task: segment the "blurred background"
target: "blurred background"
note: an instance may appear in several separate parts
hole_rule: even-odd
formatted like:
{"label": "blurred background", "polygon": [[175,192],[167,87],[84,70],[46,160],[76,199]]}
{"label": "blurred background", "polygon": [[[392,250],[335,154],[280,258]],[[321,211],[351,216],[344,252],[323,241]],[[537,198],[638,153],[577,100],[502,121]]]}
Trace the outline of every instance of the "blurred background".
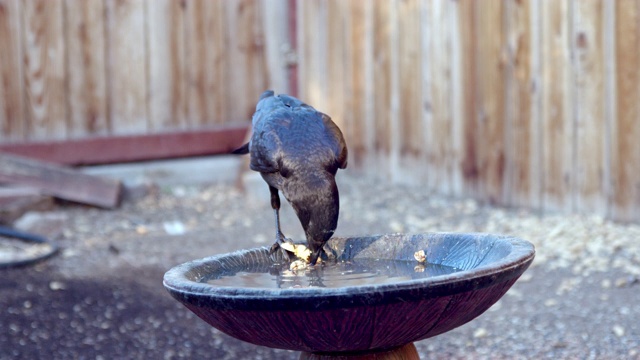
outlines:
{"label": "blurred background", "polygon": [[344,131],[350,150],[350,166],[397,181],[422,184],[426,191],[549,212],[593,214],[621,221],[640,221],[640,0],[535,1],[509,0],[497,1],[450,0],[440,1],[239,0],[217,1],[193,0],[0,0],[0,150],[70,165],[109,163],[222,153],[243,142],[258,95],[267,88],[297,96],[332,117]]}

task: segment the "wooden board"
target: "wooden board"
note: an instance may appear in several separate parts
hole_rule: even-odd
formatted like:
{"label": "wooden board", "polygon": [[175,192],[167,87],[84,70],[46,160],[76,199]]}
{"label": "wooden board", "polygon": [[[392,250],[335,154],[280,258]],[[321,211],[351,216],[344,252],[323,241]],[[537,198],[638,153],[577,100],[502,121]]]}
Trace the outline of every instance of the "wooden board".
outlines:
{"label": "wooden board", "polygon": [[43,142],[0,145],[0,151],[56,163],[70,165],[84,165],[139,161],[203,155],[225,154],[241,145],[248,130],[247,124],[241,124],[222,128],[201,128],[196,131],[188,131],[146,135],[135,135],[112,137],[102,137],[72,140],[60,142]]}
{"label": "wooden board", "polygon": [[399,159],[401,148],[401,140],[402,128],[406,126],[407,121],[400,122],[400,58],[400,44],[399,5],[399,1],[395,0],[391,0],[389,3],[388,25],[389,29],[388,38],[388,45],[389,49],[388,60],[389,84],[389,93],[387,117],[387,127],[389,131],[387,134],[389,140],[388,151],[388,164],[387,166],[390,180],[397,182],[400,181],[405,182],[411,177],[400,173],[399,163]]}
{"label": "wooden board", "polygon": [[326,79],[324,86],[331,89],[331,91],[325,91],[325,97],[327,102],[320,110],[328,114],[341,130],[345,128],[346,98],[347,98],[345,90],[346,86],[347,75],[345,71],[345,58],[348,45],[346,43],[347,35],[346,22],[348,14],[346,2],[337,0],[329,0],[326,4],[326,19],[332,19],[334,25],[329,27],[325,26],[328,30],[324,61],[326,62],[326,72],[323,74]]}
{"label": "wooden board", "polygon": [[366,138],[368,133],[367,122],[367,114],[366,110],[367,106],[366,95],[367,90],[366,77],[367,68],[365,63],[369,57],[366,51],[367,38],[371,36],[366,31],[366,21],[365,16],[367,7],[366,3],[357,1],[348,2],[350,9],[350,15],[348,21],[349,33],[347,53],[347,74],[350,74],[350,88],[346,95],[349,99],[348,110],[345,115],[345,128],[343,131],[349,150],[349,162],[353,166],[363,165],[366,152],[367,142]]}
{"label": "wooden board", "polygon": [[529,192],[527,197],[516,194],[513,198],[515,203],[525,206],[531,206],[540,211],[543,207],[543,191],[544,173],[543,150],[544,139],[543,138],[543,103],[542,101],[545,89],[543,87],[543,78],[544,74],[542,64],[543,64],[542,43],[542,3],[535,1],[529,1],[527,5],[529,14],[529,24],[528,35],[530,43],[529,50],[530,97],[529,102],[530,109],[529,144],[530,150],[529,163]]}
{"label": "wooden board", "polygon": [[0,141],[14,141],[23,140],[27,134],[24,120],[24,100],[23,54],[21,35],[21,25],[20,0],[0,0],[0,50],[0,95]]}
{"label": "wooden board", "polygon": [[110,127],[107,109],[107,75],[105,47],[105,28],[103,0],[88,0],[79,2],[75,0],[65,0],[65,39],[67,55],[67,66],[68,125],[67,134],[71,139],[91,135],[104,135],[108,133]]}
{"label": "wooden board", "polygon": [[295,8],[291,8],[291,4],[295,5],[295,1],[283,0],[264,0],[259,2],[260,7],[259,12],[262,20],[264,35],[264,45],[266,66],[268,70],[268,82],[266,87],[272,89],[277,93],[284,93],[291,94],[290,89],[290,82],[287,74],[291,65],[292,46],[292,42],[290,38],[290,33],[295,33],[295,29],[290,29],[291,23],[289,20],[291,18],[295,19]]}
{"label": "wooden board", "polygon": [[264,37],[262,19],[259,15],[260,5],[259,0],[229,0],[220,2],[224,9],[221,16],[225,16],[225,39],[224,56],[227,60],[224,74],[227,78],[225,92],[227,104],[231,104],[227,117],[219,119],[222,121],[230,119],[237,121],[250,119],[255,109],[255,105],[261,93],[265,90],[267,85],[266,76],[266,61],[264,55]]}
{"label": "wooden board", "polygon": [[387,161],[391,148],[391,141],[390,137],[392,124],[390,123],[391,95],[391,87],[390,54],[392,50],[391,45],[390,33],[391,29],[390,24],[390,2],[376,2],[373,8],[373,52],[372,56],[373,64],[373,98],[367,100],[373,102],[375,127],[374,144],[375,150],[375,155],[380,161],[382,171],[388,171],[388,165]]}
{"label": "wooden board", "polygon": [[481,136],[478,140],[476,150],[479,155],[480,186],[481,198],[492,203],[504,203],[505,197],[505,190],[504,183],[506,163],[505,154],[505,115],[504,111],[505,83],[505,71],[506,61],[504,52],[505,48],[504,7],[502,3],[493,1],[485,3],[474,2],[475,7],[477,43],[477,76],[476,111],[478,131]]}
{"label": "wooden board", "polygon": [[0,225],[11,225],[16,220],[26,213],[32,211],[48,211],[52,210],[54,206],[54,202],[52,197],[40,193],[37,189],[25,187],[20,187],[0,186]]}
{"label": "wooden board", "polygon": [[66,137],[67,131],[67,99],[65,71],[65,46],[63,28],[63,0],[34,0],[22,2],[23,10],[23,47],[24,51],[23,58],[26,93],[26,102],[25,121],[28,126],[28,139],[62,139]]}
{"label": "wooden board", "polygon": [[5,183],[38,188],[43,193],[67,200],[107,208],[113,208],[118,206],[121,197],[122,187],[119,181],[89,175],[56,165],[0,152],[0,183]]}
{"label": "wooden board", "polygon": [[423,152],[423,126],[421,116],[421,99],[422,95],[421,88],[421,82],[416,80],[422,78],[420,23],[420,3],[416,0],[398,2],[397,33],[396,37],[398,41],[398,58],[397,63],[398,71],[399,111],[398,120],[401,125],[399,131],[401,140],[399,145],[402,156],[417,157]]}
{"label": "wooden board", "polygon": [[186,115],[187,108],[186,85],[185,39],[185,17],[187,2],[179,0],[155,0],[147,2],[146,11],[146,23],[148,54],[147,64],[149,75],[148,81],[149,121],[149,130],[154,131],[168,128],[177,129],[184,129],[188,126]]}
{"label": "wooden board", "polygon": [[430,91],[432,98],[430,103],[432,115],[429,131],[427,158],[430,170],[428,175],[430,187],[439,192],[446,194],[451,194],[451,179],[448,164],[450,155],[452,135],[452,84],[451,80],[452,68],[450,45],[452,40],[449,24],[451,7],[449,2],[433,2],[431,9],[430,16],[428,20],[431,24],[430,35],[430,47],[428,51],[430,58],[430,72],[425,75],[431,77],[431,87]]}
{"label": "wooden board", "polygon": [[573,111],[574,131],[575,141],[573,158],[574,170],[574,182],[573,195],[574,211],[584,213],[595,213],[605,215],[607,206],[607,199],[604,179],[605,167],[605,149],[608,141],[607,137],[605,113],[605,81],[603,39],[603,2],[598,0],[582,0],[573,2],[573,19],[571,39],[571,43],[575,65]]}
{"label": "wooden board", "polygon": [[420,44],[421,55],[420,64],[421,71],[420,92],[420,109],[421,111],[420,118],[422,132],[419,134],[423,144],[423,148],[420,155],[421,167],[425,172],[425,179],[426,187],[431,191],[435,190],[438,182],[438,171],[433,143],[434,143],[433,125],[434,123],[434,83],[436,80],[433,74],[435,66],[432,55],[433,53],[434,31],[437,23],[433,21],[434,3],[428,2],[422,4],[420,10],[420,31],[421,35]]}
{"label": "wooden board", "polygon": [[506,57],[505,92],[505,158],[504,191],[506,203],[518,205],[532,205],[537,198],[532,192],[533,183],[540,180],[532,177],[533,163],[533,153],[539,149],[534,147],[534,136],[536,129],[532,117],[532,96],[535,89],[532,85],[531,68],[531,39],[530,8],[527,2],[511,0],[505,3],[506,48],[504,49]]}
{"label": "wooden board", "polygon": [[450,32],[451,70],[451,116],[452,120],[447,171],[451,182],[449,194],[456,197],[464,196],[464,178],[461,164],[464,162],[464,144],[465,136],[464,132],[465,122],[465,111],[464,107],[465,101],[464,93],[467,86],[465,76],[466,56],[464,48],[462,23],[469,21],[464,17],[465,13],[461,2],[449,2],[448,15],[449,13],[448,30]]}
{"label": "wooden board", "polygon": [[480,170],[480,158],[477,149],[480,139],[476,118],[477,86],[477,59],[478,55],[476,37],[476,22],[474,0],[464,0],[459,2],[459,12],[458,30],[460,45],[460,74],[461,80],[464,85],[459,94],[462,98],[460,101],[462,105],[462,119],[461,149],[460,160],[458,164],[463,182],[463,188],[462,195],[476,198],[480,192],[479,188]]}
{"label": "wooden board", "polygon": [[397,98],[392,99],[397,103],[397,121],[400,125],[396,131],[397,141],[393,148],[398,154],[399,169],[412,169],[403,175],[405,181],[417,182],[427,176],[425,169],[420,166],[423,160],[424,142],[424,125],[422,115],[422,84],[420,80],[423,74],[421,58],[422,54],[420,29],[421,23],[420,1],[402,1],[397,3],[397,33],[397,55],[394,62],[398,70],[397,76],[398,88]]}
{"label": "wooden board", "polygon": [[145,20],[144,1],[134,0],[121,0],[119,1],[106,1],[107,55],[107,74],[108,108],[112,134],[118,135],[148,132],[148,122],[147,83],[148,77],[146,63],[145,26]]}
{"label": "wooden board", "polygon": [[298,46],[301,50],[300,73],[300,77],[301,81],[304,85],[300,87],[300,94],[301,99],[320,111],[328,112],[327,107],[328,88],[327,69],[327,41],[328,31],[327,8],[325,2],[316,0],[306,1],[304,0],[298,3],[300,15],[301,16],[298,31],[299,36],[298,41],[304,47]]}
{"label": "wooden board", "polygon": [[375,113],[376,109],[374,100],[375,92],[375,76],[374,45],[375,43],[374,30],[375,23],[374,18],[374,10],[372,6],[366,6],[363,15],[365,36],[363,40],[364,60],[362,70],[364,74],[364,82],[365,92],[363,101],[364,105],[364,116],[363,123],[366,154],[365,161],[366,166],[370,166],[377,160],[376,153],[376,120]]}
{"label": "wooden board", "polygon": [[617,101],[615,105],[616,120],[612,146],[613,208],[613,214],[614,218],[625,221],[640,221],[640,73],[640,10],[640,0],[621,0],[615,2],[615,26],[616,86],[615,90]]}
{"label": "wooden board", "polygon": [[569,9],[567,2],[550,2],[542,2],[541,14],[542,24],[542,51],[544,55],[542,61],[542,86],[544,90],[542,97],[542,126],[543,202],[543,209],[550,212],[561,210],[569,211],[572,207],[571,198],[573,172],[572,165],[573,144],[572,111],[571,101],[573,92],[570,56],[568,45],[570,36],[568,18]]}
{"label": "wooden board", "polygon": [[230,80],[226,73],[226,65],[224,54],[228,35],[226,21],[223,10],[224,2],[218,1],[195,0],[185,3],[187,7],[184,21],[185,27],[186,95],[188,105],[187,116],[189,126],[194,127],[206,124],[221,123],[228,119],[233,103],[227,104],[227,87]]}

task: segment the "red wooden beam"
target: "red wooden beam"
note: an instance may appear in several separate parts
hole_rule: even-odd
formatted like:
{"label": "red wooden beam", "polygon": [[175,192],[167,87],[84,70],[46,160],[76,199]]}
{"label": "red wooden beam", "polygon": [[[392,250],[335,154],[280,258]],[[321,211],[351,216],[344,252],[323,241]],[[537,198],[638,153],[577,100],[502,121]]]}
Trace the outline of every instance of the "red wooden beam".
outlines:
{"label": "red wooden beam", "polygon": [[73,140],[7,144],[0,144],[0,151],[44,161],[67,165],[89,165],[140,161],[220,154],[228,153],[241,145],[244,140],[249,127],[246,123],[218,128],[200,129],[193,131],[187,131],[146,135],[114,136],[92,138]]}

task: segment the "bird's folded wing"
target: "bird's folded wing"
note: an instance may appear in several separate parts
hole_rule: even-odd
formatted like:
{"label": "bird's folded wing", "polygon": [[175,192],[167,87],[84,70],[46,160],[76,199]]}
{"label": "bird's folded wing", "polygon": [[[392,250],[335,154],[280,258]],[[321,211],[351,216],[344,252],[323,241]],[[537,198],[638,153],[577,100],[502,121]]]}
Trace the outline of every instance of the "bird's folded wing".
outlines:
{"label": "bird's folded wing", "polygon": [[343,135],[341,131],[328,115],[322,114],[323,123],[329,134],[331,138],[335,141],[335,145],[334,152],[338,167],[342,169],[345,169],[347,165],[348,150]]}
{"label": "bird's folded wing", "polygon": [[281,154],[280,143],[272,132],[265,132],[258,136],[253,136],[250,149],[251,153],[250,169],[263,173],[271,173],[280,171],[279,159],[282,155]]}

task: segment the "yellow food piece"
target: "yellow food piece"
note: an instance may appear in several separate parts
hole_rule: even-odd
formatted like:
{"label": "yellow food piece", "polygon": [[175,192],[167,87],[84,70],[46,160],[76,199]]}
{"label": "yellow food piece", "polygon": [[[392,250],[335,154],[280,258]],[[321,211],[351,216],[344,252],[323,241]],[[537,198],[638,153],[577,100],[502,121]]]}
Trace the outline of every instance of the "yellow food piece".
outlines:
{"label": "yellow food piece", "polygon": [[290,263],[289,270],[293,271],[302,270],[306,269],[308,265],[308,262],[303,260],[296,260]]}
{"label": "yellow food piece", "polygon": [[294,252],[295,248],[295,244],[294,244],[290,242],[284,242],[280,244],[280,247],[288,251],[293,252]]}
{"label": "yellow food piece", "polygon": [[425,262],[426,260],[426,255],[424,250],[420,250],[416,252],[415,251],[414,256],[415,260],[421,263]]}
{"label": "yellow food piece", "polygon": [[311,252],[305,245],[301,244],[294,244],[289,242],[285,242],[280,245],[280,246],[284,249],[291,252],[297,257],[303,260],[308,263],[310,258]]}

